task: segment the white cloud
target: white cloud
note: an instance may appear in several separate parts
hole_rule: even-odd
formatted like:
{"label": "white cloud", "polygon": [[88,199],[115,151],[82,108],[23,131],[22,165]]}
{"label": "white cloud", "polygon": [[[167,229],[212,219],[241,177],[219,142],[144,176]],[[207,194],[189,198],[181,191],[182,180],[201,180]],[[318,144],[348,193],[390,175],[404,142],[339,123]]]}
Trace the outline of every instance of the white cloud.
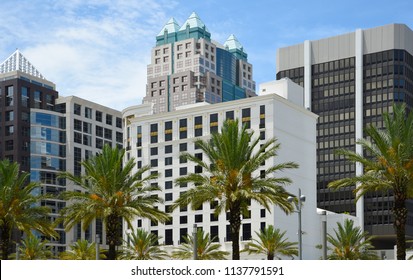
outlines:
{"label": "white cloud", "polygon": [[[29,5],[23,2],[18,3],[14,6],[8,3],[9,13],[27,14],[27,18],[19,17],[11,17],[9,23],[4,25],[3,39],[0,38],[0,53],[6,59],[17,46],[23,53],[47,79],[55,83],[59,92],[62,96],[75,95],[120,110],[128,106],[139,104],[145,94],[146,82],[146,67],[150,60],[150,51],[155,43],[155,36],[169,18],[165,14],[166,2],[171,9],[176,4],[172,1],[141,1],[77,0],[75,1],[56,1],[51,5],[40,3]],[[8,20],[0,20],[1,25]]]}

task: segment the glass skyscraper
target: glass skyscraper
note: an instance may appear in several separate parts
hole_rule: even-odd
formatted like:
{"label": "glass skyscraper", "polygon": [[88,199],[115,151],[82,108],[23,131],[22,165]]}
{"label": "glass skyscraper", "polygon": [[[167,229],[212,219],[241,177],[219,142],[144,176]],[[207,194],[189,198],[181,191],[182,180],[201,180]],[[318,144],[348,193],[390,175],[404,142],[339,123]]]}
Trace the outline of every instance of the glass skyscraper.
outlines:
{"label": "glass skyscraper", "polygon": [[[413,105],[413,31],[404,24],[392,24],[315,41],[306,41],[302,44],[287,47],[277,50],[277,79],[288,77],[305,88],[305,107],[319,115],[317,127],[317,201],[319,207],[339,213],[347,212],[362,219],[365,229],[375,236],[376,249],[393,249],[395,236],[393,226],[392,208],[394,199],[391,191],[369,193],[356,204],[355,200],[354,187],[335,191],[326,187],[330,181],[363,173],[362,168],[346,161],[335,154],[335,150],[342,148],[362,152],[356,144],[356,140],[364,137],[363,128],[371,124],[383,128],[382,117],[383,112],[391,112],[394,103],[405,103],[410,111]],[[410,200],[407,204],[409,211],[406,228],[408,236],[413,237],[413,205]]]}

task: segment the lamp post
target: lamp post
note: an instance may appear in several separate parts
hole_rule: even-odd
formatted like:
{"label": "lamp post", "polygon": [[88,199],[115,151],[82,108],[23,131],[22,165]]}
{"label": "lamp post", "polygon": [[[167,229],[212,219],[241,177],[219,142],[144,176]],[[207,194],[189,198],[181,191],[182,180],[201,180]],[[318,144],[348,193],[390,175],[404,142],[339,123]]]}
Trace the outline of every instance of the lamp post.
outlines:
{"label": "lamp post", "polygon": [[[306,198],[305,196],[301,194],[301,190],[299,187],[298,198],[298,202],[296,205],[296,211],[292,211],[298,213],[298,239],[299,255],[299,259],[302,260],[302,222],[301,215],[302,205]],[[291,203],[294,201],[294,197],[290,196],[286,199]]]}
{"label": "lamp post", "polygon": [[322,244],[323,256],[323,260],[326,260],[327,258],[327,213],[324,209],[321,213],[322,217]]}
{"label": "lamp post", "polygon": [[99,251],[100,238],[99,234],[96,234],[95,238],[96,256],[96,260],[99,260],[100,250]]}
{"label": "lamp post", "polygon": [[197,237],[197,224],[194,224],[193,227],[193,259],[196,260],[197,260],[198,256],[197,251],[198,247],[197,240],[198,242]]}

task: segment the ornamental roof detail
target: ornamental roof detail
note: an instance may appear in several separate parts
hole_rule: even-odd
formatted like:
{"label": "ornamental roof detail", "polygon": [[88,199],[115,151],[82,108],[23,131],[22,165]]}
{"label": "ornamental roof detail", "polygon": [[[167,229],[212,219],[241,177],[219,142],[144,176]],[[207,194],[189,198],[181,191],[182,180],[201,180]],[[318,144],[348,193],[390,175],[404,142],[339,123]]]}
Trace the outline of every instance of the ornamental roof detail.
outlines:
{"label": "ornamental roof detail", "polygon": [[178,31],[180,27],[176,20],[172,17],[165,25],[162,29],[157,36],[163,36],[165,32],[165,30],[168,34],[170,33],[174,33]]}
{"label": "ornamental roof detail", "polygon": [[0,74],[2,74],[15,71],[20,71],[27,74],[43,79],[45,79],[45,78],[34,66],[21,52],[17,49],[14,53],[7,58],[4,62],[0,64]]}
{"label": "ornamental roof detail", "polygon": [[243,51],[243,47],[242,45],[235,36],[236,35],[231,34],[228,38],[224,44],[224,46],[230,50],[237,49]]}
{"label": "ornamental roof detail", "polygon": [[206,31],[209,32],[208,28],[206,26],[200,18],[195,12],[193,12],[181,27],[179,30],[180,31],[184,31],[189,24],[190,29],[191,28],[195,28],[197,27],[203,29],[201,28],[205,28]]}

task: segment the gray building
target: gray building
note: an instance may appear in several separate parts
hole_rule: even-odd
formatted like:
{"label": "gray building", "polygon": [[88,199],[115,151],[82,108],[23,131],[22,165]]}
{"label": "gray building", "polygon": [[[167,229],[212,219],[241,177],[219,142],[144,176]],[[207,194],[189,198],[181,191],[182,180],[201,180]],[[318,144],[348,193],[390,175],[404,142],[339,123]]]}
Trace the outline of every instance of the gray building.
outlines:
{"label": "gray building", "polygon": [[[354,176],[363,172],[362,167],[347,162],[333,153],[338,148],[344,148],[362,152],[359,146],[354,145],[356,140],[363,137],[363,128],[370,123],[382,128],[382,113],[391,112],[393,103],[405,103],[411,111],[413,104],[413,31],[404,24],[391,24],[389,25],[363,30],[359,29],[354,32],[324,39],[312,41],[308,40],[303,43],[278,49],[276,61],[277,79],[288,77],[305,88],[305,107],[319,115],[317,127],[317,199],[318,207],[339,213],[348,212],[361,218],[365,230],[376,236],[376,248],[388,249],[393,248],[395,238],[392,213],[393,199],[392,193],[369,193],[356,203],[353,188],[335,191],[326,188],[329,182],[343,177]],[[408,203],[409,213],[407,225],[407,235],[413,237],[413,203]]]}
{"label": "gray building", "polygon": [[[81,190],[58,176],[59,172],[68,171],[76,175],[81,175],[83,171],[80,163],[100,151],[105,144],[122,146],[123,138],[121,112],[74,96],[64,97],[59,97],[55,84],[47,80],[30,62],[18,49],[0,65],[0,159],[6,159],[19,163],[21,171],[30,172],[30,180],[41,184],[40,193],[45,194],[56,195],[67,190]],[[55,254],[65,250],[67,246],[79,239],[95,240],[96,234],[100,235],[101,243],[106,244],[105,232],[101,221],[94,221],[90,227],[82,229],[80,224],[66,232],[61,223],[56,225],[56,230],[60,238],[49,240]],[[54,221],[59,217],[61,209],[66,206],[66,202],[54,197],[43,200],[41,204],[47,206],[51,209],[50,219]],[[14,238],[18,242],[21,237],[20,233],[16,232]]]}
{"label": "gray building", "polygon": [[155,113],[174,111],[178,106],[192,104],[200,102],[216,103],[255,96],[255,85],[252,66],[247,60],[247,54],[235,35],[230,35],[223,45],[213,41],[209,30],[196,13],[192,13],[181,27],[173,17],[169,20],[156,37],[156,46],[152,49],[151,62],[147,68],[147,86],[146,95],[143,100],[144,103],[154,103],[153,109]]}

